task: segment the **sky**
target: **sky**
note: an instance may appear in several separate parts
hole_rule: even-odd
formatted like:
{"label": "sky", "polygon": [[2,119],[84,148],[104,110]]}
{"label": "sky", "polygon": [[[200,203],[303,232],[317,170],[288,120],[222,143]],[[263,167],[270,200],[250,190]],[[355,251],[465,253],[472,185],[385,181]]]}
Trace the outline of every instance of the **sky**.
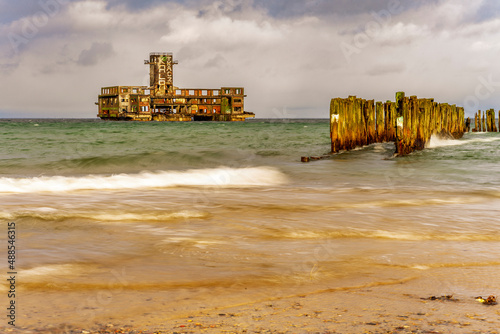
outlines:
{"label": "sky", "polygon": [[174,66],[174,85],[183,88],[219,88],[223,86],[244,86],[246,95],[245,110],[253,112],[260,118],[328,118],[330,98],[354,96],[380,101],[393,100],[397,91],[465,107],[468,117],[479,109],[500,108],[500,1],[425,0],[176,0],[0,0],[0,117],[33,118],[37,117],[94,118],[97,112],[96,100],[101,87],[116,85],[149,85],[148,66],[143,64],[151,52],[172,52],[179,64]]}

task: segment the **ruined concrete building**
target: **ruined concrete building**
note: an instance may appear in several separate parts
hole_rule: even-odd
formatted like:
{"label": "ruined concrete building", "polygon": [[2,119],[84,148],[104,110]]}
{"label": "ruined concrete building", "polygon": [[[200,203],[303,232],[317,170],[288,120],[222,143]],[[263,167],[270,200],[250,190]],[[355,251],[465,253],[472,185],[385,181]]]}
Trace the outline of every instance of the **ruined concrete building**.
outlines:
{"label": "ruined concrete building", "polygon": [[98,117],[104,120],[164,121],[243,121],[247,118],[255,117],[255,114],[244,111],[244,87],[223,87],[219,89],[198,89],[178,88],[173,85],[173,65],[178,63],[173,58],[173,53],[151,53],[149,60],[145,60],[145,64],[150,66],[150,86],[114,86],[101,88],[101,93],[98,97]]}

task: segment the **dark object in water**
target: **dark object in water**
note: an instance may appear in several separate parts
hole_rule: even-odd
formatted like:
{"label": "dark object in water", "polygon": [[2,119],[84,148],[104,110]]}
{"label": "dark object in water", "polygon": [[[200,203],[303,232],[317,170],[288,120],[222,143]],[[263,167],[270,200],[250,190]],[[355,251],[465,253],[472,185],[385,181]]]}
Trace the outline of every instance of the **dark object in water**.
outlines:
{"label": "dark object in water", "polygon": [[322,156],[317,156],[305,157],[301,157],[301,162],[307,162],[320,160],[329,159],[333,157],[330,155],[324,155]]}
{"label": "dark object in water", "polygon": [[479,297],[475,297],[476,300],[486,305],[497,305],[496,297],[492,295],[491,295],[485,299],[480,296]]}
{"label": "dark object in water", "polygon": [[453,295],[446,295],[442,296],[433,296],[426,298],[422,298],[420,299],[427,300],[436,300],[453,301],[458,301],[458,299],[453,298]]}

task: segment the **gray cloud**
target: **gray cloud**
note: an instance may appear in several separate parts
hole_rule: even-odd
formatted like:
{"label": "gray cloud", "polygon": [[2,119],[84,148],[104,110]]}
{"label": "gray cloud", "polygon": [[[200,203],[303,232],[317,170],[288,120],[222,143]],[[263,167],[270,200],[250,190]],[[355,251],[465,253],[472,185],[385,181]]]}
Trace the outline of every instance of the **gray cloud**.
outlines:
{"label": "gray cloud", "polygon": [[367,70],[366,73],[371,76],[380,76],[384,75],[401,73],[405,71],[407,66],[403,63],[388,63],[386,64],[376,64]]}
{"label": "gray cloud", "polygon": [[82,51],[79,56],[77,63],[82,66],[92,66],[97,64],[101,61],[107,59],[115,54],[113,47],[111,43],[100,43],[96,42],[91,44],[90,48]]}
{"label": "gray cloud", "polygon": [[[4,112],[17,111],[29,117],[95,117],[95,99],[101,86],[147,84],[150,80],[143,62],[151,51],[171,51],[180,64],[175,67],[174,83],[181,87],[199,87],[244,86],[248,95],[246,102],[247,110],[256,112],[259,117],[273,117],[273,110],[290,110],[297,117],[326,117],[330,98],[352,95],[383,100],[394,98],[394,92],[402,89],[413,95],[432,96],[439,100],[460,104],[468,95],[472,95],[486,70],[500,79],[500,67],[496,61],[500,38],[499,7],[494,0],[485,0],[481,3],[452,0],[401,1],[402,12],[380,24],[381,28],[370,34],[367,24],[374,19],[371,13],[387,10],[392,0],[175,0],[65,0],[66,4],[28,42],[25,49],[14,58],[9,57],[9,39],[0,40],[0,71],[4,76],[0,82],[0,90],[11,97],[2,107]],[[7,8],[1,13],[0,34],[6,36],[11,31],[22,35],[22,17],[32,18],[40,9],[39,0],[0,1]],[[500,104],[500,95],[494,94],[480,102],[480,108],[485,109]],[[349,44],[351,53],[346,56],[340,47],[344,43]],[[78,89],[60,82],[77,81]],[[32,92],[32,99],[23,99],[26,89]],[[449,87],[445,93],[441,87]]]}
{"label": "gray cloud", "polygon": [[222,68],[226,66],[227,66],[227,60],[219,53],[217,54],[206,62],[205,66],[208,67]]}
{"label": "gray cloud", "polygon": [[271,1],[265,0],[254,0],[254,5],[266,10],[271,16],[280,18],[295,17],[306,15],[323,16],[327,16],[336,15],[342,17],[363,14],[385,10],[392,6],[398,7],[403,11],[415,10],[419,7],[432,3],[436,3],[440,0],[427,0],[423,1],[403,0],[358,0],[354,1],[350,0],[278,0]]}
{"label": "gray cloud", "polygon": [[476,20],[480,22],[483,21],[493,19],[499,16],[500,12],[500,2],[497,0],[487,0],[483,1],[479,10],[477,11]]}
{"label": "gray cloud", "polygon": [[1,7],[0,16],[0,24],[8,24],[14,21],[27,16],[33,15],[41,9],[38,3],[34,1],[24,0],[13,1],[11,0],[0,0],[0,9]]}

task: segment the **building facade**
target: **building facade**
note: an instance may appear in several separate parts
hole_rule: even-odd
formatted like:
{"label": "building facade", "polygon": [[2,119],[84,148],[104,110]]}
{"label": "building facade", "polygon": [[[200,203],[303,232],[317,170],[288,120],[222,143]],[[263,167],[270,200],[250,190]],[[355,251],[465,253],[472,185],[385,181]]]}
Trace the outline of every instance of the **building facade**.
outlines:
{"label": "building facade", "polygon": [[175,87],[173,83],[173,65],[178,64],[173,59],[172,53],[151,53],[149,59],[144,62],[149,65],[150,75],[150,86],[114,86],[101,88],[101,93],[98,97],[98,117],[104,120],[164,121],[243,121],[247,118],[255,117],[255,114],[244,111],[244,100],[245,96],[243,87],[223,87],[216,89],[195,89]]}

